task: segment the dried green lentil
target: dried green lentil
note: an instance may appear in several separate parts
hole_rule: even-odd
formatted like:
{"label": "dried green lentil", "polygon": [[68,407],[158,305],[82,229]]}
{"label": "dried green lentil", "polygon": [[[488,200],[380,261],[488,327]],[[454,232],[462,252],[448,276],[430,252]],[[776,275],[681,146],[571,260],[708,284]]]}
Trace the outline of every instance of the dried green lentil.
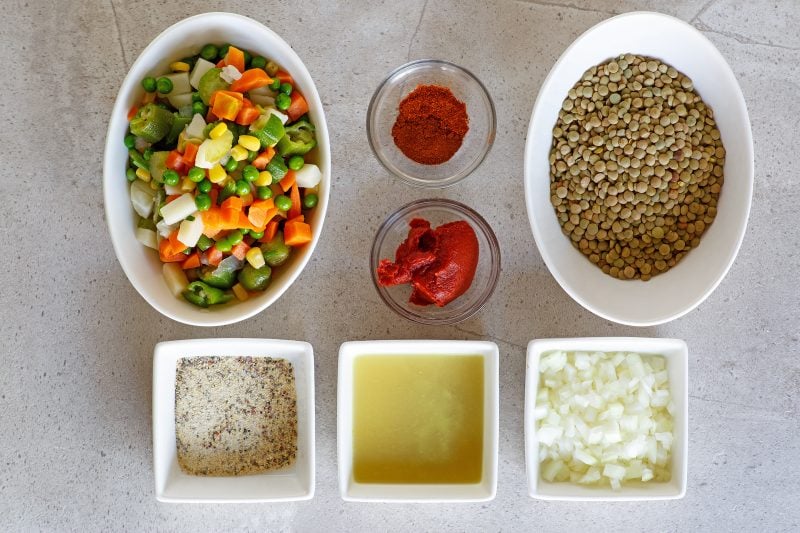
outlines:
{"label": "dried green lentil", "polygon": [[563,230],[577,248],[606,273],[621,279],[648,279],[667,270],[679,262],[687,252],[699,245],[700,237],[714,220],[722,184],[725,153],[712,111],[695,91],[691,80],[676,69],[653,58],[625,54],[587,70],[565,99],[555,127],[551,155],[551,198]]}

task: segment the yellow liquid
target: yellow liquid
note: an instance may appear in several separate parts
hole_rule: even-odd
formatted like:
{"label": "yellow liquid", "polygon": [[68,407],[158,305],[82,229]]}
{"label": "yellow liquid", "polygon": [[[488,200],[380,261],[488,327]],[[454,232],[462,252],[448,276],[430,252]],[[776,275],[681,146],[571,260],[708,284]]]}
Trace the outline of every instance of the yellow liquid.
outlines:
{"label": "yellow liquid", "polygon": [[482,477],[483,447],[483,407],[484,399],[483,358],[479,356],[359,356],[354,363],[354,384],[353,469],[355,481],[361,483],[453,483],[478,483]]}

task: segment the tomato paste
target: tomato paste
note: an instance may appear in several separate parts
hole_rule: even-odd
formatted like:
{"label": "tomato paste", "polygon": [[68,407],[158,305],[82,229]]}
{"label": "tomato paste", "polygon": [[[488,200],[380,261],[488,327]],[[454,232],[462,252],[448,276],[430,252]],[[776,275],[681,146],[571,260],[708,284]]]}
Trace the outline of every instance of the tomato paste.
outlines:
{"label": "tomato paste", "polygon": [[383,286],[391,286],[403,284],[411,284],[413,288],[409,301],[414,304],[424,306],[432,304],[442,307],[466,292],[473,280],[478,263],[479,249],[477,237],[472,227],[465,221],[457,221],[444,224],[433,229],[427,220],[418,218],[411,220],[408,238],[397,248],[395,262],[385,259],[381,260],[378,269],[379,283]]}

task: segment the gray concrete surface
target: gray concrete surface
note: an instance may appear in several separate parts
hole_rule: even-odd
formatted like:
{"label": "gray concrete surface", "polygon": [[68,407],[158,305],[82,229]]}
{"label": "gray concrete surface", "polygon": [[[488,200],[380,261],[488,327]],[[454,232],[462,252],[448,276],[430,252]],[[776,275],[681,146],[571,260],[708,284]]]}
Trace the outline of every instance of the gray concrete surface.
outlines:
{"label": "gray concrete surface", "polygon": [[[97,1],[65,3],[2,0],[0,48],[4,73],[0,78],[0,185],[3,264],[0,270],[0,530],[161,531],[182,530],[393,531],[409,530],[796,531],[800,528],[800,285],[798,281],[798,169],[800,100],[800,4],[792,0],[683,0],[671,3],[646,0],[496,1],[273,2]],[[619,326],[597,318],[572,301],[550,276],[535,247],[526,218],[522,188],[522,158],[526,129],[537,90],[556,58],[579,33],[612,14],[638,9],[662,9],[701,28],[732,65],[748,102],[755,142],[756,178],[750,225],[737,261],[717,291],[693,313],[664,326],[640,329]],[[162,317],[136,294],[115,259],[103,217],[101,167],[106,125],[115,95],[129,65],[155,35],[182,17],[208,10],[228,10],[254,17],[284,36],[306,62],[326,106],[335,167],[331,207],[320,247],[299,280],[272,309],[238,325],[214,329],[191,328]],[[401,203],[430,195],[389,178],[369,151],[364,126],[368,97],[387,72],[407,59],[438,57],[467,66],[485,82],[496,102],[499,120],[496,144],[484,164],[462,184],[438,194],[468,202],[482,212],[500,236],[504,269],[496,295],[478,317],[454,327],[422,327],[399,319],[377,299],[368,271],[368,250],[378,224]],[[534,337],[638,334],[684,338],[690,346],[690,449],[688,493],[682,501],[654,503],[544,503],[525,496],[522,420],[525,344]],[[300,504],[230,505],[159,505],[154,498],[151,449],[151,354],[159,340],[214,336],[268,336],[309,340],[315,347],[317,380],[317,482],[315,499]],[[498,498],[483,505],[368,505],[342,502],[336,489],[335,388],[337,349],[344,339],[403,338],[493,339],[501,348],[501,432]]]}

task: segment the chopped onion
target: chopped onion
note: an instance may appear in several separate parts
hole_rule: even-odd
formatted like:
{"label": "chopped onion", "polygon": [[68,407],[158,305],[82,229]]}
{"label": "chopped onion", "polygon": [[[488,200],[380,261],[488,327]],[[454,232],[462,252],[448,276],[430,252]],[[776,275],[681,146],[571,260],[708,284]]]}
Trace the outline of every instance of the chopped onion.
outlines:
{"label": "chopped onion", "polygon": [[192,120],[186,128],[185,131],[185,137],[192,139],[203,139],[204,137],[203,132],[207,124],[202,115],[198,113],[193,115]]}
{"label": "chopped onion", "polygon": [[322,176],[321,172],[318,166],[307,162],[300,170],[295,171],[296,182],[299,187],[308,188],[316,187],[320,183]]}
{"label": "chopped onion", "polygon": [[265,112],[275,115],[284,125],[288,122],[289,116],[283,113],[282,113],[275,108],[273,107],[267,107],[266,109],[265,107]]}
{"label": "chopped onion", "polygon": [[546,482],[567,481],[583,484],[603,484],[618,490],[626,481],[667,481],[671,478],[670,467],[673,433],[672,403],[664,357],[631,353],[568,352],[554,351],[542,356],[539,363],[540,383],[533,417],[536,422],[541,476]]}
{"label": "chopped onion", "polygon": [[270,94],[253,94],[253,91],[249,91],[249,96],[252,103],[264,107],[275,106],[275,101],[274,97]]}
{"label": "chopped onion", "polygon": [[137,179],[131,184],[130,191],[130,196],[132,205],[137,214],[144,218],[148,218],[152,212],[154,204],[155,192],[150,186],[142,181]]}
{"label": "chopped onion", "polygon": [[241,78],[242,74],[235,66],[231,65],[225,65],[221,70],[220,77],[228,83],[231,83]]}

